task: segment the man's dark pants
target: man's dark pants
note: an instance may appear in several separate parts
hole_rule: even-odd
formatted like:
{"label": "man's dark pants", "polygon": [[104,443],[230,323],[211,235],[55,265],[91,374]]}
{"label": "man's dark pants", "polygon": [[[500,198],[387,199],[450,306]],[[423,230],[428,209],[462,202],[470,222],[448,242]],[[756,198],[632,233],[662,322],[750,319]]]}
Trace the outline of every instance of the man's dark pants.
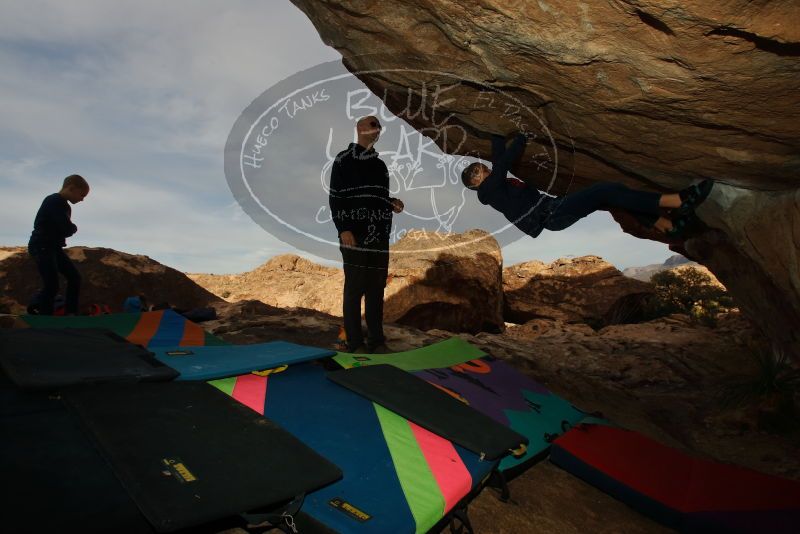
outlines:
{"label": "man's dark pants", "polygon": [[43,282],[43,287],[37,294],[31,304],[43,315],[52,315],[54,311],[54,301],[59,289],[58,273],[63,274],[67,281],[65,301],[65,314],[77,314],[78,308],[78,300],[81,282],[81,276],[62,248],[58,247],[43,247],[31,246],[28,251],[36,264]]}
{"label": "man's dark pants", "polygon": [[557,231],[565,229],[579,220],[600,209],[616,208],[628,211],[645,227],[652,227],[659,217],[660,213],[659,209],[660,193],[642,191],[631,189],[622,184],[607,182],[600,182],[575,193],[554,199],[550,203],[550,214],[544,222],[544,227],[551,231]]}
{"label": "man's dark pants", "polygon": [[348,350],[352,352],[364,343],[361,325],[361,300],[364,296],[365,308],[365,318],[368,332],[367,347],[374,348],[384,342],[383,323],[383,301],[388,272],[389,252],[387,242],[368,246],[360,245],[355,248],[340,246],[343,260],[343,268],[345,277],[343,303],[343,314]]}

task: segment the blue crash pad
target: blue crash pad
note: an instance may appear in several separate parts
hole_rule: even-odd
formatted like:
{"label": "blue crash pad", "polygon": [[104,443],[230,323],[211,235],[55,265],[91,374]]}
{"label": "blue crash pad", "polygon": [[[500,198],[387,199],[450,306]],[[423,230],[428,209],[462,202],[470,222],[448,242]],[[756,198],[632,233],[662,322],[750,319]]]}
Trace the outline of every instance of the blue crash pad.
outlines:
{"label": "blue crash pad", "polygon": [[282,366],[319,359],[335,355],[335,351],[280,341],[246,345],[200,346],[196,347],[150,347],[157,359],[179,372],[180,376],[176,380],[188,381],[218,379],[256,371],[276,368]]}

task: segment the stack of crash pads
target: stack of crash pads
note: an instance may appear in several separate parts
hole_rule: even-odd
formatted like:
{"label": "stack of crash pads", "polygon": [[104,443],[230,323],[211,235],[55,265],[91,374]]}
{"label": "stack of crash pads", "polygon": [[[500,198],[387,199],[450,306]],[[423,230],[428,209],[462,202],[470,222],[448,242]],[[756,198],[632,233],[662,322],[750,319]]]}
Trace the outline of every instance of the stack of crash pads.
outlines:
{"label": "stack of crash pads", "polygon": [[[19,336],[37,340],[45,350],[32,353],[27,357],[37,359],[37,365],[56,365],[54,351],[44,345],[52,347],[54,343],[45,339],[48,331],[50,336],[69,331],[72,336],[88,336],[87,332],[104,331],[106,336],[127,342],[130,347],[137,345],[147,348],[146,355],[166,369],[173,369],[177,380],[209,380],[259,370],[267,370],[282,366],[334,356],[334,351],[279,341],[246,345],[230,345],[206,332],[199,326],[171,310],[153,312],[128,313],[83,317],[24,316],[23,321],[33,328],[17,330]],[[72,362],[72,368],[85,369],[90,365],[85,354],[91,344],[90,352],[98,354],[92,361],[92,365],[99,368],[103,361],[97,338],[78,345],[76,341],[64,338],[64,347],[54,348],[64,367],[69,367],[68,362]]]}
{"label": "stack of crash pads", "polygon": [[308,494],[301,510],[316,521],[340,533],[427,532],[480,489],[497,464],[497,459],[481,459],[479,455],[344,387],[327,378],[324,369],[314,364],[301,364],[267,376],[247,375],[211,382],[216,387],[282,426],[343,470],[342,480]]}
{"label": "stack of crash pads", "polygon": [[640,434],[612,426],[610,422],[583,412],[502,362],[487,355],[458,338],[409,352],[385,355],[363,355],[339,354],[333,359],[342,366],[351,368],[388,363],[409,371],[529,438],[528,452],[520,458],[506,456],[497,469],[508,478],[517,474],[549,453],[552,462],[647,515],[672,527],[685,531],[796,532],[800,523],[800,483],[769,476],[736,466],[694,458],[678,450],[664,446]]}
{"label": "stack of crash pads", "polygon": [[384,364],[339,371],[327,374],[329,379],[390,410],[413,421],[421,426],[462,446],[477,454],[483,459],[495,460],[511,454],[522,455],[526,450],[528,439],[506,426],[496,422],[492,419],[425,381],[393,366]]}
{"label": "stack of crash pads", "polygon": [[317,366],[305,364],[266,377],[249,374],[210,382],[250,408],[273,419],[343,469],[344,479],[308,495],[301,511],[338,532],[425,532],[439,523],[461,502],[470,498],[498,465],[507,462],[507,469],[523,468],[541,457],[550,440],[583,414],[541,386],[457,337],[413,351],[384,355],[337,354],[334,360],[348,370],[326,373]]}
{"label": "stack of crash pads", "polygon": [[[136,383],[146,381],[168,381],[179,374],[153,357],[152,353],[120,337],[124,336],[152,347],[165,346],[163,359],[178,358],[196,363],[186,368],[187,375],[222,376],[243,370],[241,352],[248,353],[253,367],[329,356],[332,352],[279,342],[242,347],[183,347],[196,327],[170,311],[113,316],[56,318],[32,317],[25,321],[50,327],[0,331],[0,362],[4,371],[0,380],[2,451],[4,480],[16,489],[3,503],[4,524],[15,532],[38,531],[42,529],[139,532],[169,532],[220,521],[245,512],[260,512],[249,518],[282,520],[277,514],[300,495],[339,479],[342,471],[286,431],[202,382]],[[218,341],[201,331],[203,335],[192,334],[195,342]],[[228,348],[228,352],[206,352],[213,348]],[[97,326],[115,328],[115,333]]]}
{"label": "stack of crash pads", "polygon": [[[446,521],[477,493],[501,460],[509,461],[514,453],[525,458],[530,434],[543,443],[544,431],[561,429],[561,421],[524,436],[513,430],[504,408],[535,413],[542,406],[525,400],[524,394],[546,391],[457,338],[394,357],[397,362],[406,362],[414,369],[426,362],[439,368],[411,373],[384,365],[333,372],[328,379],[321,366],[302,362],[332,355],[327,351],[280,342],[246,346],[226,346],[174,312],[166,311],[90,318],[25,318],[28,324],[38,327],[68,327],[72,336],[80,328],[108,327],[118,336],[148,348],[159,361],[179,372],[178,380],[204,380],[240,373],[237,377],[216,379],[213,384],[236,400],[283,427],[317,453],[344,469],[342,480],[308,493],[298,517],[310,517],[316,524],[342,532],[425,532]],[[107,400],[69,401],[71,406],[90,412],[92,407],[109,407],[110,411],[83,416],[99,418],[112,427],[93,432],[93,441],[100,443],[126,488],[138,487],[131,479],[145,472],[153,457],[143,457],[133,466],[124,446],[133,437],[111,424],[115,414],[126,421],[142,413],[141,402],[133,402],[134,392],[143,393],[150,385],[100,388]],[[175,519],[176,505],[170,515],[157,507],[163,499],[147,500],[150,492],[134,493],[138,507],[152,524],[164,529],[172,525],[188,525],[186,517]],[[179,454],[161,461],[176,461],[194,479],[197,462]],[[129,414],[111,400],[114,389],[122,392],[136,412]],[[491,402],[478,411],[480,392],[502,397],[496,414]],[[132,439],[140,456],[149,447]],[[476,405],[463,404],[460,391]],[[275,369],[270,373],[249,373],[256,369]],[[464,384],[474,386],[477,391],[464,391]],[[158,420],[151,420],[147,426],[157,428]],[[172,474],[180,480],[183,469]],[[35,335],[35,328],[22,335]],[[486,371],[491,362],[494,374]],[[208,437],[195,441],[212,442]]]}
{"label": "stack of crash pads", "polygon": [[[106,328],[127,341],[148,347],[158,361],[179,372],[177,379],[188,385],[203,385],[193,381],[218,378],[212,383],[241,403],[283,427],[324,458],[344,468],[344,479],[306,494],[297,522],[342,532],[425,532],[448,520],[482,487],[502,457],[528,440],[456,401],[457,409],[464,409],[462,430],[448,439],[427,428],[425,416],[417,423],[330,380],[321,366],[305,362],[333,355],[328,351],[281,342],[244,346],[226,345],[175,313],[166,311],[110,316],[67,318],[26,317],[32,336],[37,329],[53,328],[86,329]],[[159,510],[158,502],[172,502],[175,498],[149,499],[150,492],[136,493],[131,489],[139,486],[129,478],[141,476],[154,458],[144,457],[149,445],[136,442],[135,454],[123,446],[133,437],[111,424],[115,417],[128,412],[110,400],[115,389],[131,399],[134,391],[143,394],[151,387],[176,389],[178,384],[96,386],[109,400],[70,400],[74,393],[63,395],[72,408],[92,412],[107,406],[110,411],[81,415],[81,427],[93,427],[87,419],[99,418],[108,428],[93,429],[90,437],[115,469],[116,477],[133,496],[145,524],[164,530],[190,525],[186,518],[198,512],[189,508],[189,516],[181,518],[177,504],[169,511]],[[491,432],[477,435],[486,442],[476,446],[469,436],[464,440],[463,429],[477,426],[490,426],[499,434],[507,434],[499,447],[492,443]],[[181,468],[169,476],[199,478],[191,468],[192,461],[179,454],[174,460]],[[410,374],[405,377],[446,403],[453,398]],[[311,460],[300,466],[287,461],[286,469],[325,472]],[[142,413],[141,402],[132,401],[136,415]],[[213,439],[195,437],[195,442],[213,443]],[[166,468],[171,458],[162,458],[159,467]],[[412,409],[408,416],[417,417],[420,411]],[[195,519],[201,522],[213,519],[209,516]],[[222,378],[234,373],[244,373],[231,378]],[[156,427],[158,422],[151,419],[149,426]],[[440,434],[454,429],[441,428]],[[205,407],[193,413],[206,413]],[[394,409],[403,411],[402,403]]]}
{"label": "stack of crash pads", "polygon": [[64,393],[65,400],[78,414],[121,482],[144,515],[158,531],[167,532],[202,524],[269,506],[277,506],[340,478],[342,473],[338,468],[274,422],[259,416],[204,383],[186,382],[169,384],[109,385],[72,390]]}
{"label": "stack of crash pads", "polygon": [[365,355],[339,354],[333,359],[343,368],[353,368],[387,364],[409,372],[487,416],[526,437],[528,441],[525,453],[519,456],[506,456],[500,462],[499,471],[509,478],[519,474],[535,462],[544,458],[549,450],[551,441],[577,422],[585,419],[587,415],[541,385],[500,360],[492,357],[457,336],[447,340],[412,351],[383,355]]}
{"label": "stack of crash pads", "polygon": [[677,449],[663,445],[637,432],[595,422],[591,424],[580,424],[554,441],[551,453],[552,462],[641,512],[671,527],[684,532],[748,532],[791,533],[800,530],[800,483],[760,473],[746,468],[695,457]]}
{"label": "stack of crash pads", "polygon": [[[106,349],[81,351],[80,358],[115,358],[138,363],[118,378],[105,372],[80,375],[62,361],[56,386],[80,385],[61,394],[64,401],[21,390],[2,377],[0,423],[4,435],[15,436],[4,444],[2,470],[19,490],[5,505],[15,530],[42,526],[41,502],[54,503],[51,526],[83,525],[85,531],[102,530],[118,521],[124,531],[149,532],[191,527],[262,505],[287,506],[272,501],[305,492],[305,498],[296,519],[301,532],[424,532],[441,526],[479,491],[494,470],[513,476],[551,452],[551,461],[638,509],[680,530],[794,531],[800,507],[797,484],[732,466],[697,459],[583,413],[536,382],[458,338],[408,352],[385,355],[338,354],[334,359],[344,370],[327,372],[315,361],[333,354],[329,351],[281,342],[242,346],[228,345],[170,311],[74,318],[26,317],[26,323],[53,337],[52,328],[67,328],[75,346],[103,336]],[[31,362],[3,348],[4,368],[24,387],[54,387],[30,372],[52,358],[47,347],[38,349]],[[252,470],[240,472],[211,463],[209,457],[239,459]],[[286,492],[276,495],[249,478],[254,470]],[[262,439],[301,453],[302,460],[269,448]],[[241,430],[263,426],[278,434],[261,436]],[[186,490],[215,505],[195,507]],[[205,451],[196,451],[180,439],[207,444]],[[120,345],[123,340],[147,347],[147,351]],[[138,383],[176,377],[176,383]],[[234,478],[243,482],[240,492],[228,485]],[[233,399],[221,395],[200,380],[206,380]],[[81,495],[101,505],[89,509]],[[128,384],[87,385],[111,380]],[[58,430],[59,440],[53,441],[50,429]],[[168,368],[170,376],[151,372]],[[201,490],[200,481],[215,482]]]}
{"label": "stack of crash pads", "polygon": [[18,402],[15,410],[0,415],[0,425],[4,438],[0,445],[0,465],[5,483],[15,491],[5,493],[2,505],[4,526],[11,532],[40,532],[44,530],[94,532],[169,532],[221,520],[264,507],[277,507],[303,493],[332,482],[341,476],[339,469],[284,430],[202,383],[150,383],[86,386],[62,391],[63,401],[52,398],[50,406],[33,406]]}
{"label": "stack of crash pads", "polygon": [[32,328],[101,328],[109,330],[135,344],[145,347],[200,346],[225,344],[222,340],[203,330],[203,328],[170,309],[150,312],[113,314],[93,316],[78,316],[62,317],[35,315],[24,315],[21,320]]}

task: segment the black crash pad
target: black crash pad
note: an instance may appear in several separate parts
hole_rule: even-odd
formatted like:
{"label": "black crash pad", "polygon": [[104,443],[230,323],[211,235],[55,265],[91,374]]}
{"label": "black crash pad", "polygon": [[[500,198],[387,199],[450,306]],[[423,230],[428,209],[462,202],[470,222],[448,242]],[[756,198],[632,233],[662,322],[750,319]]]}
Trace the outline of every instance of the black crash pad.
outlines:
{"label": "black crash pad", "polygon": [[24,389],[52,389],[81,384],[99,382],[138,381],[164,381],[174,379],[178,373],[158,360],[147,350],[131,343],[111,331],[103,329],[65,329],[28,328],[24,329],[0,330],[0,364],[12,382]]}
{"label": "black crash pad", "polygon": [[326,376],[338,384],[359,394],[436,434],[490,460],[498,459],[528,443],[527,438],[465,404],[418,377],[390,365],[380,364],[330,372]]}
{"label": "black crash pad", "polygon": [[159,532],[167,532],[276,504],[331,483],[342,476],[341,471],[279,426],[207,384],[200,382],[173,382],[158,384],[106,384],[65,391],[64,398],[77,412],[121,481],[142,512]]}
{"label": "black crash pad", "polygon": [[154,531],[115,476],[110,467],[81,429],[77,418],[67,410],[58,399],[41,396],[22,395],[0,417],[0,470],[3,482],[3,496],[1,506],[3,531],[16,533],[69,532],[102,533],[106,532],[133,533],[150,533]]}
{"label": "black crash pad", "polygon": [[19,389],[8,377],[0,365],[0,417],[8,415],[13,415],[53,409],[53,403],[48,394],[49,393],[38,391],[24,391]]}

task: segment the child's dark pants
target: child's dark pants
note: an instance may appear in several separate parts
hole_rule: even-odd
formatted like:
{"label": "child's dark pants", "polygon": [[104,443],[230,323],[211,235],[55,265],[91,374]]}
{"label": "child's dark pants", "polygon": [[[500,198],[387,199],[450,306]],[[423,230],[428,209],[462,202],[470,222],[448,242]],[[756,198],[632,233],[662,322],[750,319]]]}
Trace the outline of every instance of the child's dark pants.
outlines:
{"label": "child's dark pants", "polygon": [[81,276],[62,248],[58,247],[29,247],[29,253],[36,263],[38,270],[43,281],[43,287],[34,298],[33,304],[42,315],[53,315],[54,301],[59,289],[58,273],[63,274],[67,280],[67,284],[65,300],[65,314],[76,314],[78,310],[78,300],[81,282]]}

